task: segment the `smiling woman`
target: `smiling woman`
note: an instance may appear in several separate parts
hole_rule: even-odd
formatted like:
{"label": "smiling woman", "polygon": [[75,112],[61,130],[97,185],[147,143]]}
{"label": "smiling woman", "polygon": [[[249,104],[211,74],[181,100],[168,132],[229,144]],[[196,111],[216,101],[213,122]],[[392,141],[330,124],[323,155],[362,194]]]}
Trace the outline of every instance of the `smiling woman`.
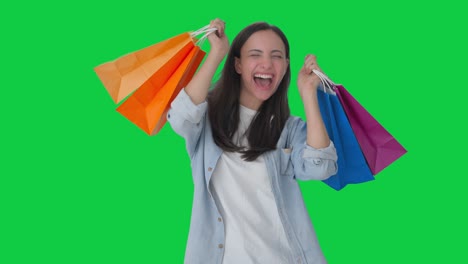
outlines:
{"label": "smiling woman", "polygon": [[[174,131],[184,137],[192,165],[192,174],[195,187],[190,231],[184,263],[221,263],[225,264],[242,263],[306,263],[319,264],[326,263],[304,204],[297,180],[325,180],[337,172],[336,151],[324,127],[317,101],[317,87],[320,79],[311,71],[319,69],[314,56],[307,56],[298,78],[298,87],[306,110],[307,123],[296,117],[291,117],[286,93],[290,84],[289,45],[286,37],[280,29],[266,23],[255,23],[247,27],[238,34],[230,47],[224,31],[225,24],[217,18],[211,24],[218,32],[208,36],[212,49],[199,71],[173,102],[167,116]],[[210,92],[209,88],[215,71],[227,53],[227,58],[220,78]]]}
{"label": "smiling woman", "polygon": [[[209,110],[208,110],[215,142],[226,151],[235,151],[243,153],[246,160],[252,161],[266,151],[275,149],[277,142],[290,113],[287,97],[287,92],[290,80],[289,51],[289,44],[286,37],[279,28],[263,23],[255,23],[243,30],[233,42],[220,78],[212,92],[208,95]],[[232,137],[237,128],[239,117],[239,105],[259,112],[252,121],[249,129],[245,134],[249,141],[249,148],[232,144]],[[232,111],[221,111],[221,109],[232,109]],[[227,120],[232,120],[231,124],[226,124]]]}
{"label": "smiling woman", "polygon": [[235,57],[235,67],[236,71],[241,77],[241,84],[240,103],[245,106],[255,110],[259,109],[262,103],[268,99],[275,93],[289,66],[289,60],[286,56],[286,48],[281,38],[273,30],[263,30],[253,33],[241,49],[241,54],[239,58]]}

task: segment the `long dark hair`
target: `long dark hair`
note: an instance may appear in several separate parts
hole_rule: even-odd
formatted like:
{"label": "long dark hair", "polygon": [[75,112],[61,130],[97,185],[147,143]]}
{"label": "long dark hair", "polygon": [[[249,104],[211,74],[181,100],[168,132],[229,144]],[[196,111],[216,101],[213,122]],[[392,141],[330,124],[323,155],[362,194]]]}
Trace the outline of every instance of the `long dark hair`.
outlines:
{"label": "long dark hair", "polygon": [[241,76],[235,71],[235,57],[240,58],[241,54],[241,48],[253,33],[264,30],[271,30],[277,34],[282,40],[285,46],[286,54],[286,59],[290,59],[290,50],[288,41],[285,35],[278,27],[263,22],[259,22],[250,25],[241,31],[235,38],[232,43],[223,68],[220,79],[215,83],[214,87],[209,93],[207,98],[208,104],[208,113],[212,129],[212,132],[215,143],[223,150],[229,152],[239,152],[243,154],[242,158],[247,161],[253,161],[262,154],[267,151],[274,150],[283,128],[290,114],[287,96],[287,92],[290,81],[290,64],[288,63],[286,72],[275,93],[267,100],[263,102],[253,119],[246,133],[250,148],[246,149],[235,145],[232,140],[234,133],[238,130],[241,81]]}

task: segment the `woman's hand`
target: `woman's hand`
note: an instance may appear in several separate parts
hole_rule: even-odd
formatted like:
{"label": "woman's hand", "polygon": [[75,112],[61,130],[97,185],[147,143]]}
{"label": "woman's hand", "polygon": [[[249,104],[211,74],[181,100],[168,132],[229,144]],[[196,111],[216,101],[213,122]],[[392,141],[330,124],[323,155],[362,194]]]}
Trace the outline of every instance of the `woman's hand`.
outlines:
{"label": "woman's hand", "polygon": [[210,22],[210,27],[215,28],[218,30],[208,35],[208,39],[211,46],[210,54],[211,54],[220,61],[223,59],[229,50],[229,42],[226,35],[225,34],[225,22],[221,20],[218,18],[215,19]]}
{"label": "woman's hand", "polygon": [[307,96],[312,93],[315,94],[318,86],[320,82],[320,78],[312,71],[317,70],[321,72],[321,70],[317,63],[316,56],[310,54],[306,56],[304,64],[299,73],[297,81],[298,88],[301,96]]}
{"label": "woman's hand", "polygon": [[186,84],[185,90],[191,99],[193,103],[197,105],[205,101],[215,73],[219,65],[229,50],[229,42],[224,32],[225,24],[221,19],[216,19],[210,22],[210,27],[217,28],[215,32],[210,33],[207,37],[211,46],[210,51],[203,64],[187,85]]}
{"label": "woman's hand", "polygon": [[312,147],[317,149],[324,148],[330,145],[330,140],[325,126],[323,122],[319,106],[317,92],[318,85],[321,81],[319,77],[312,70],[317,70],[321,72],[321,70],[317,63],[315,55],[307,55],[303,66],[299,73],[297,84],[303,102],[306,115],[307,131],[307,144]]}

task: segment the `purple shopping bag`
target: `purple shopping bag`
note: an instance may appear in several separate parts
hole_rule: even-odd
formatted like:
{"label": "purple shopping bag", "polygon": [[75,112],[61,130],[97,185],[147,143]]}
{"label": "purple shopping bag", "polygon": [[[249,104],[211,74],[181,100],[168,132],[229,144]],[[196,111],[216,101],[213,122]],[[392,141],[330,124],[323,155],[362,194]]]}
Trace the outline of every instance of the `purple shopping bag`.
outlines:
{"label": "purple shopping bag", "polygon": [[375,175],[399,158],[407,152],[401,144],[374,118],[366,110],[342,85],[334,85],[334,89],[345,111],[347,117],[358,141],[364,155],[373,175]]}

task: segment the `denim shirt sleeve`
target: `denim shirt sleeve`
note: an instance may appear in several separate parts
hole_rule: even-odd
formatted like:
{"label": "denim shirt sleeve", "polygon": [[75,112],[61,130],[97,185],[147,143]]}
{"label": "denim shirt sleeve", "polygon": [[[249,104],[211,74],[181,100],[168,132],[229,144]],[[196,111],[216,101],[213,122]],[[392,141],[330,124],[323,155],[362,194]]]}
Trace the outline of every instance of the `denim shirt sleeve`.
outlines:
{"label": "denim shirt sleeve", "polygon": [[203,102],[199,105],[195,105],[185,91],[185,89],[182,89],[172,103],[167,115],[167,119],[174,131],[185,139],[188,153],[192,157],[197,143],[201,134],[206,111],[207,111],[207,101]]}
{"label": "denim shirt sleeve", "polygon": [[310,146],[306,143],[307,131],[305,122],[300,119],[292,133],[292,143],[291,141],[292,149],[291,158],[293,165],[295,178],[301,180],[324,180],[337,173],[338,168],[337,163],[337,154],[333,143],[330,139],[330,145],[324,148],[317,149]]}

